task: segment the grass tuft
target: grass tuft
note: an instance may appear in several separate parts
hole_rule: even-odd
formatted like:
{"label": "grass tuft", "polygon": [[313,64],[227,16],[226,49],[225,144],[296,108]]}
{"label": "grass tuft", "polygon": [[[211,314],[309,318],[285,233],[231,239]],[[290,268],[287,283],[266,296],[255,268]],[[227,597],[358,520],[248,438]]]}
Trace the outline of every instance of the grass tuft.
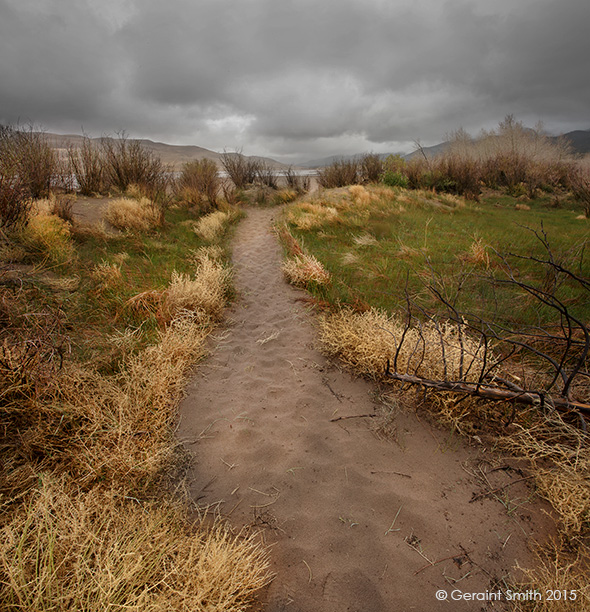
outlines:
{"label": "grass tuft", "polygon": [[119,198],[110,201],[105,213],[105,217],[110,224],[121,230],[129,230],[141,232],[153,229],[160,224],[160,215],[156,208],[149,199],[145,198],[136,199],[132,198]]}

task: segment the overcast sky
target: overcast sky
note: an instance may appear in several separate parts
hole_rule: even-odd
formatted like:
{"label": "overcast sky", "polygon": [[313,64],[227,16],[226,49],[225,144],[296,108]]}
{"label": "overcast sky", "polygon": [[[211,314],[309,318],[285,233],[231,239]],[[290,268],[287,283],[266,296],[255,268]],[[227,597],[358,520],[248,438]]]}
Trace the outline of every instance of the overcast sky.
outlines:
{"label": "overcast sky", "polygon": [[459,126],[476,135],[481,128],[492,128],[509,113],[530,126],[541,120],[550,133],[590,128],[590,0],[230,0],[0,0],[0,123],[33,122],[52,132],[100,135],[126,129],[130,136],[178,144],[194,144],[215,150],[242,148],[245,154],[260,154],[293,161],[334,154],[412,150],[413,141],[434,145]]}

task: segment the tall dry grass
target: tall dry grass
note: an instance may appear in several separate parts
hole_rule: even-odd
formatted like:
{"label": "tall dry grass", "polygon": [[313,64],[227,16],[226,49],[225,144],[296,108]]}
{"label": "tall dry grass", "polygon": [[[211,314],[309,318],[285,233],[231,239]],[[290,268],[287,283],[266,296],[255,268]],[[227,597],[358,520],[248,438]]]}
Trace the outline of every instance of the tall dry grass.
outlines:
{"label": "tall dry grass", "polygon": [[195,233],[205,240],[210,241],[214,241],[224,230],[229,222],[231,217],[230,213],[223,211],[215,211],[202,217],[195,223],[194,227]]}
{"label": "tall dry grass", "polygon": [[139,199],[127,198],[119,198],[109,201],[105,214],[105,219],[115,227],[122,230],[143,231],[148,231],[160,225],[161,218],[158,209],[148,198],[143,197]]}
{"label": "tall dry grass", "polygon": [[[0,599],[5,610],[24,611],[86,609],[244,611],[257,590],[269,580],[267,557],[253,536],[234,536],[221,523],[191,523],[187,517],[193,511],[165,492],[187,460],[174,435],[177,407],[189,372],[205,352],[205,340],[211,329],[212,314],[220,314],[229,276],[219,263],[200,252],[194,279],[176,278],[162,294],[172,320],[164,323],[155,343],[136,351],[141,329],[129,329],[111,339],[121,356],[117,370],[101,371],[99,362],[83,364],[62,360],[67,347],[63,321],[51,322],[39,312],[39,324],[46,324],[46,334],[34,327],[26,334],[5,335],[0,348],[0,465]],[[101,283],[110,283],[118,277],[117,266],[97,265],[92,272]],[[4,291],[0,295],[0,318],[4,322],[19,304]]]}
{"label": "tall dry grass", "polygon": [[43,477],[41,485],[2,528],[0,542],[0,597],[5,611],[74,610],[97,611],[120,609],[140,611],[191,610],[207,612],[242,612],[250,602],[255,591],[265,585],[268,579],[266,555],[253,537],[234,536],[221,524],[211,528],[198,523],[192,525],[186,521],[187,509],[170,501],[140,502],[117,491],[97,487],[81,493],[62,480]]}
{"label": "tall dry grass", "polygon": [[481,343],[462,334],[456,326],[447,322],[428,322],[419,327],[409,327],[396,317],[374,309],[361,313],[348,309],[344,309],[337,312],[321,315],[318,320],[320,339],[326,353],[337,357],[360,373],[373,378],[381,378],[385,371],[388,360],[392,365],[396,363],[395,371],[431,379],[476,381],[483,363],[484,349]]}
{"label": "tall dry grass", "polygon": [[311,283],[318,285],[327,285],[331,280],[331,275],[324,267],[320,261],[312,255],[306,254],[301,254],[285,260],[282,265],[282,270],[288,282],[296,286],[305,288]]}

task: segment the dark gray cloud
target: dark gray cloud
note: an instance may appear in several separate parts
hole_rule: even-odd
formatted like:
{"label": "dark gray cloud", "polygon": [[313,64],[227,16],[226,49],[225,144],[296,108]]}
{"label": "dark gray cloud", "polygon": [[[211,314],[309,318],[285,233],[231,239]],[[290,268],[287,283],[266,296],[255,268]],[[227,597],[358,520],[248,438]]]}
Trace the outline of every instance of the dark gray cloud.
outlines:
{"label": "dark gray cloud", "polygon": [[415,139],[434,144],[460,125],[472,132],[491,127],[509,113],[530,124],[542,119],[549,130],[589,129],[590,83],[586,77],[590,40],[586,32],[590,17],[588,0],[445,0],[325,0],[319,3],[308,0],[166,0],[0,0],[0,121],[32,120],[51,130],[101,133],[124,129],[134,136],[219,148],[241,146],[246,152],[296,157],[375,150],[407,149]]}

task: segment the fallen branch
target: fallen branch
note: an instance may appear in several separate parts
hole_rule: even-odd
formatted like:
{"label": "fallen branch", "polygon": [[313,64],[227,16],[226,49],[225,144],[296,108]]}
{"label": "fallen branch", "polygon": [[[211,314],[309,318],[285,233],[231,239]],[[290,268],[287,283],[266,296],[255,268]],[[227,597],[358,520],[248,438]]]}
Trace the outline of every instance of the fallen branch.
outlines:
{"label": "fallen branch", "polygon": [[548,396],[540,392],[531,392],[503,389],[481,384],[451,381],[437,381],[407,374],[389,371],[389,362],[385,373],[388,377],[399,381],[435,389],[439,391],[451,391],[479,397],[494,401],[517,401],[524,404],[542,407],[546,405],[554,408],[561,412],[578,412],[590,417],[590,404]]}
{"label": "fallen branch", "polygon": [[330,420],[330,422],[334,422],[342,420],[357,418],[374,418],[378,416],[377,414],[371,413],[372,414],[354,415],[344,416],[336,418]]}

